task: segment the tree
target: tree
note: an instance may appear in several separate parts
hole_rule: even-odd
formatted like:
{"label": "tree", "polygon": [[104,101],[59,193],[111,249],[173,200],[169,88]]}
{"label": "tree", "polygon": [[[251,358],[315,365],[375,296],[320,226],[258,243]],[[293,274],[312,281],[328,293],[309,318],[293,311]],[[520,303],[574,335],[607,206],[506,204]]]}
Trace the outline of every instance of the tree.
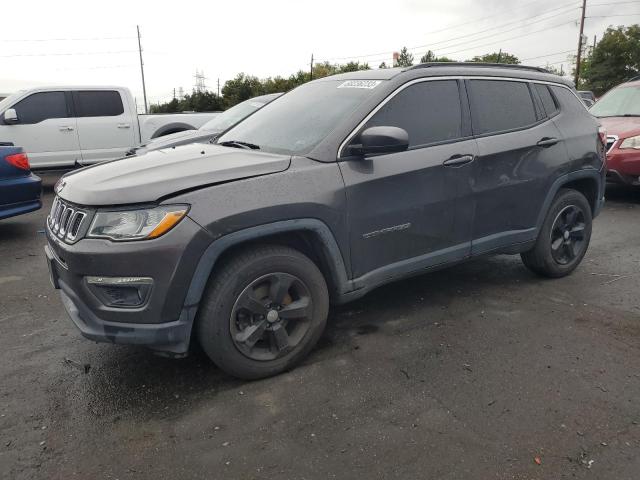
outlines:
{"label": "tree", "polygon": [[353,61],[343,65],[339,65],[337,69],[339,73],[351,72],[355,71],[364,70],[369,70],[370,68],[367,62],[362,64],[358,61],[354,62]]}
{"label": "tree", "polygon": [[499,51],[501,52],[496,52],[474,57],[470,60],[471,62],[488,63],[518,64],[522,62],[514,55],[505,52]]}
{"label": "tree", "polygon": [[243,73],[239,73],[234,79],[226,81],[222,89],[222,92],[224,99],[225,106],[228,108],[236,104],[253,97],[264,93],[263,85],[258,77],[247,75]]}
{"label": "tree", "polygon": [[597,95],[601,95],[613,87],[627,80],[632,77],[640,74],[640,25],[636,24],[628,27],[620,26],[616,28],[609,27],[590,55],[581,64],[581,78],[579,84],[580,89],[592,90]]}
{"label": "tree", "polygon": [[436,57],[434,53],[430,50],[428,50],[420,59],[420,63],[437,62],[453,62],[456,61],[445,56],[441,57]]}
{"label": "tree", "polygon": [[413,65],[414,55],[408,52],[407,47],[403,47],[401,50],[397,60],[395,66],[402,67],[408,67]]}
{"label": "tree", "polygon": [[378,68],[380,69],[384,69],[388,68],[386,64],[387,63],[383,61],[379,66]]}

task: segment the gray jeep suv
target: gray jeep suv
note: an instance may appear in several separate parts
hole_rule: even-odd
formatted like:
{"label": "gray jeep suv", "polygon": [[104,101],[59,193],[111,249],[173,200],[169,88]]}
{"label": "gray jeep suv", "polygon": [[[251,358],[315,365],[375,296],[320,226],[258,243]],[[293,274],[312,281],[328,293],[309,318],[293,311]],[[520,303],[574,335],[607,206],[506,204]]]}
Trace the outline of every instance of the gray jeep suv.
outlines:
{"label": "gray jeep suv", "polygon": [[604,139],[596,119],[589,114],[570,83],[541,69],[477,64],[424,64],[408,68],[353,72],[312,81],[280,97],[223,135],[215,145],[189,145],[95,165],[65,175],[56,186],[56,197],[47,224],[47,254],[52,281],[73,321],[85,337],[96,341],[145,345],[166,354],[185,355],[194,339],[220,368],[235,376],[251,379],[277,374],[294,366],[314,347],[325,327],[329,306],[359,298],[380,285],[482,255],[497,253],[520,254],[527,268],[546,277],[565,277],[577,267],[588,248],[592,225],[604,199]]}

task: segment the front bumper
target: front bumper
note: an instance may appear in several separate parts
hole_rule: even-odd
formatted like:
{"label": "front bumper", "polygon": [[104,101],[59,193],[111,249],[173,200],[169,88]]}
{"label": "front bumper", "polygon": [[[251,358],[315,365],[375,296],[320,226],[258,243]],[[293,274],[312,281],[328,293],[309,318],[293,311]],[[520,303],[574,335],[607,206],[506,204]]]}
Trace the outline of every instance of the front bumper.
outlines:
{"label": "front bumper", "polygon": [[620,150],[616,145],[607,155],[607,180],[630,185],[640,185],[640,150],[628,149]]}
{"label": "front bumper", "polygon": [[[63,305],[76,326],[86,338],[99,342],[122,344],[144,345],[156,350],[177,355],[185,354],[188,350],[192,325],[198,305],[185,305],[186,294],[198,261],[211,240],[210,236],[187,216],[177,227],[158,239],[134,242],[112,242],[100,239],[83,239],[71,245],[62,242],[46,228],[48,242],[45,249],[52,285],[61,291]],[[112,277],[142,276],[153,278],[153,286],[145,303],[138,307],[117,307],[105,305],[91,289],[86,277]]]}

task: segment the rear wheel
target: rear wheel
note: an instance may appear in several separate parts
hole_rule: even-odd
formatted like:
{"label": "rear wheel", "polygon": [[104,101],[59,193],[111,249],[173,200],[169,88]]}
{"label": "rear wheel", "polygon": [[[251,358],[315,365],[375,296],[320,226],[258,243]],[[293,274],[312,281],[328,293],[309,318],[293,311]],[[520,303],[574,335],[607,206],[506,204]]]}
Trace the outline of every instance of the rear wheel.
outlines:
{"label": "rear wheel", "polygon": [[530,251],[521,254],[523,262],[529,269],[540,275],[555,278],[568,275],[579,265],[587,251],[590,240],[592,228],[592,218],[591,209],[587,200],[581,193],[575,190],[563,189],[558,194],[550,207],[535,245]]}
{"label": "rear wheel", "polygon": [[306,356],[319,339],[325,327],[329,304],[327,286],[321,272],[310,259],[294,249],[277,246],[260,246],[236,255],[224,264],[211,281],[198,315],[197,324],[198,340],[207,354],[221,369],[234,376],[246,379],[255,379],[274,375],[291,368]]}

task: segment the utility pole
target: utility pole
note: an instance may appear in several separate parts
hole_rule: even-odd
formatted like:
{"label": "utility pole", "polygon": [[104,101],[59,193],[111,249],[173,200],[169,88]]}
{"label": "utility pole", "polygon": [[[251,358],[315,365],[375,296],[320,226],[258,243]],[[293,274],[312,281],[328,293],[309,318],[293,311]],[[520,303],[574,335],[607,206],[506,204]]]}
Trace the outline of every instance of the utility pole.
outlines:
{"label": "utility pole", "polygon": [[580,68],[582,52],[583,37],[585,17],[586,11],[586,0],[583,0],[581,17],[579,38],[577,54],[576,60],[575,77],[574,81],[576,89],[580,87],[578,85],[580,74]]}
{"label": "utility pole", "polygon": [[217,78],[217,95],[219,98],[220,94],[220,80],[221,79]]}
{"label": "utility pole", "polygon": [[311,56],[310,69],[310,79],[313,80],[313,63],[314,61],[313,52]]}
{"label": "utility pole", "polygon": [[146,91],[145,78],[144,73],[142,53],[141,42],[140,30],[137,24],[137,32],[139,51],[140,62],[141,72],[143,91],[145,114],[148,114],[148,109]]}

